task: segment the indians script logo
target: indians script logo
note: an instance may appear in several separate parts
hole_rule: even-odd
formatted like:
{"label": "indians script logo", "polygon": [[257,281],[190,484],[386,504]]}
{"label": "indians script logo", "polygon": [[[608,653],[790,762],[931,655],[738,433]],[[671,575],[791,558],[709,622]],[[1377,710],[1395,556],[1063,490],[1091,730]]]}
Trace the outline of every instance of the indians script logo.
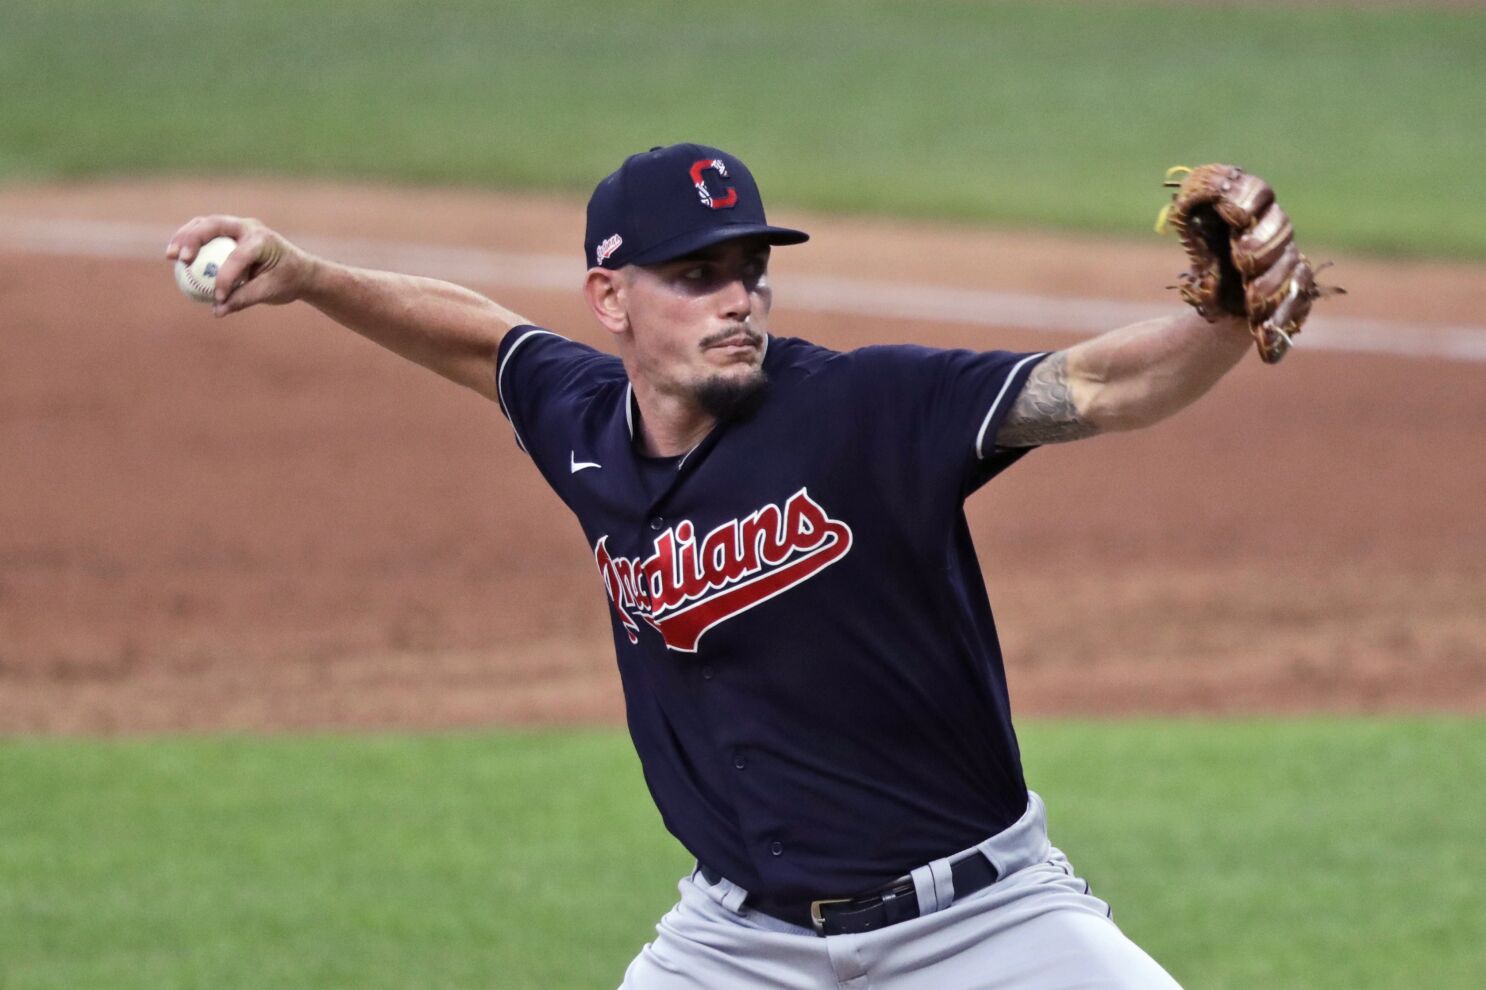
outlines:
{"label": "indians script logo", "polygon": [[602,265],[623,243],[621,236],[616,233],[607,238],[599,244],[596,250],[596,265]]}
{"label": "indians script logo", "polygon": [[734,207],[738,200],[737,189],[729,185],[724,196],[714,197],[707,187],[705,172],[709,170],[715,171],[723,178],[729,178],[725,163],[720,159],[704,159],[694,162],[690,169],[690,175],[693,185],[697,190],[702,204],[713,209],[725,209]]}
{"label": "indians script logo", "polygon": [[718,624],[796,586],[843,557],[852,546],[852,531],[845,523],[831,518],[803,487],[780,505],[768,504],[743,519],[724,522],[699,540],[690,521],[683,521],[654,540],[654,551],[647,559],[611,557],[606,547],[608,536],[600,537],[593,552],[606,590],[631,643],[638,643],[638,617],[657,630],[670,650],[694,653],[703,634]]}

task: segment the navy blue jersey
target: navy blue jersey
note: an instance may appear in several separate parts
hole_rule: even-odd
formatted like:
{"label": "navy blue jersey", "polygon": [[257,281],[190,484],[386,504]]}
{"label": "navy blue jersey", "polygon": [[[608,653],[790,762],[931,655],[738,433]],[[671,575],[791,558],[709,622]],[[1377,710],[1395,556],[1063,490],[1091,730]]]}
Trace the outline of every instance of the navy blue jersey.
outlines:
{"label": "navy blue jersey", "polygon": [[996,430],[1040,355],[883,345],[839,353],[798,339],[766,338],[767,399],[749,419],[719,425],[690,454],[667,461],[643,459],[635,438],[636,408],[621,360],[538,327],[515,327],[499,352],[498,393],[519,443],[580,522],[608,601],[629,726],[650,790],[668,828],[696,858],[759,896],[788,898],[858,892],[980,841],[1017,820],[1028,801],[1011,720],[997,635],[962,507],[966,497],[1025,452],[994,448]]}

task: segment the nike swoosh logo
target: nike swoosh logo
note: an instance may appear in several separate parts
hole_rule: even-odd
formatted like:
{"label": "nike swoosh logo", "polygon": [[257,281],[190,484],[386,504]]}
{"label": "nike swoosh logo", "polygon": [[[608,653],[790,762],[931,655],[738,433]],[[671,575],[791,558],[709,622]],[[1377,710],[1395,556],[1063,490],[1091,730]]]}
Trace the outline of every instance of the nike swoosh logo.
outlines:
{"label": "nike swoosh logo", "polygon": [[601,464],[594,462],[576,462],[576,451],[570,452],[570,463],[571,473],[577,473],[582,470],[589,468],[601,468]]}

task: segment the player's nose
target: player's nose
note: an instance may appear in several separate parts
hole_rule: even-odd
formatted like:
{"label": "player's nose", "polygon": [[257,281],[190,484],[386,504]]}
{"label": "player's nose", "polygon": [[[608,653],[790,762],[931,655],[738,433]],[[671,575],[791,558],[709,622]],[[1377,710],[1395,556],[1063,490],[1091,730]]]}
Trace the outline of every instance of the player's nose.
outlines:
{"label": "player's nose", "polygon": [[731,277],[719,289],[718,295],[719,315],[727,319],[738,320],[746,319],[752,313],[753,301],[751,286],[744,277]]}

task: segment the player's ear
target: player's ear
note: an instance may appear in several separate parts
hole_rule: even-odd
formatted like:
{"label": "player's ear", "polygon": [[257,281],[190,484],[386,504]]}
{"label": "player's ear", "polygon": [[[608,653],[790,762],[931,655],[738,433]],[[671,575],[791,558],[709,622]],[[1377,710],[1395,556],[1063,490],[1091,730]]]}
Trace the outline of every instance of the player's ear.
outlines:
{"label": "player's ear", "polygon": [[625,278],[622,272],[596,267],[588,270],[584,285],[585,296],[596,318],[604,328],[615,334],[623,333],[629,329],[629,321],[624,299]]}

